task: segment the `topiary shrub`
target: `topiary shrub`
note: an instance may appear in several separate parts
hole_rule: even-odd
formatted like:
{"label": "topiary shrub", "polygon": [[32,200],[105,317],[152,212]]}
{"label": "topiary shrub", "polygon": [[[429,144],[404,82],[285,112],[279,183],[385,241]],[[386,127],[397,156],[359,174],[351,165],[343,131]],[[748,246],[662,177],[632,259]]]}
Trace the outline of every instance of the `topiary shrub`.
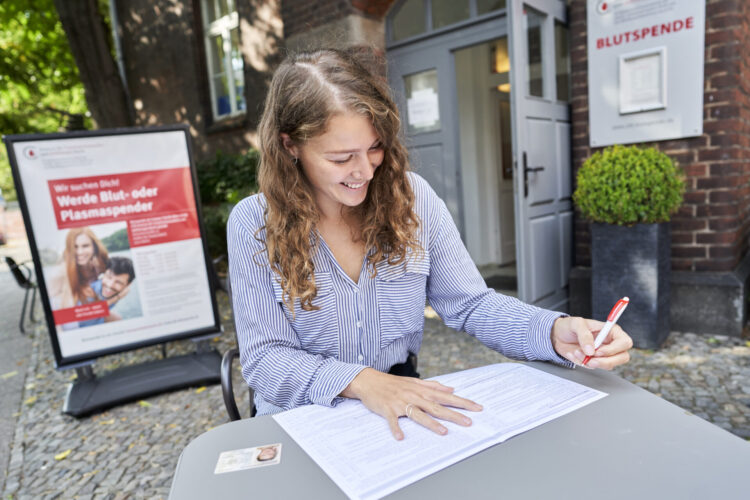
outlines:
{"label": "topiary shrub", "polygon": [[235,204],[244,198],[258,191],[257,178],[257,171],[259,163],[259,152],[251,148],[246,154],[227,154],[219,152],[212,158],[197,163],[197,173],[204,225],[209,253],[213,258],[227,254],[226,233],[226,224],[230,213]]}
{"label": "topiary shrub", "polygon": [[667,155],[653,148],[640,149],[634,146],[628,147],[616,145],[597,152],[587,159],[577,173],[577,188],[573,195],[573,201],[579,208],[586,219],[595,222],[622,225],[631,225],[639,223],[653,224],[669,221],[671,215],[677,211],[682,202],[685,189],[684,177],[681,171]]}

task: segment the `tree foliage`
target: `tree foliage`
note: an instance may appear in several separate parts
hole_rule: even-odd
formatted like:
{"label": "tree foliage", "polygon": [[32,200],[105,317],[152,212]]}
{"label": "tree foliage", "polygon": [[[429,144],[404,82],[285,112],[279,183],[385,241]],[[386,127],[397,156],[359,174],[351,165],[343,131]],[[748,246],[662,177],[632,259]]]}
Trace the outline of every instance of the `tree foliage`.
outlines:
{"label": "tree foliage", "polygon": [[[87,105],[77,68],[52,0],[5,0],[0,2],[0,82],[0,131],[3,135],[24,133],[55,132],[65,128],[71,115],[88,115]],[[0,186],[7,197],[14,198],[11,175],[5,149],[0,147]],[[85,125],[90,128],[90,121],[87,117]]]}
{"label": "tree foliage", "polygon": [[257,178],[257,170],[259,165],[260,157],[258,150],[251,149],[244,154],[226,154],[219,151],[214,157],[198,163],[197,172],[199,191],[201,201],[206,239],[210,254],[214,257],[227,254],[226,226],[230,212],[235,205],[244,198],[258,191]]}
{"label": "tree foliage", "polygon": [[52,0],[65,33],[74,59],[77,65],[79,77],[84,87],[90,113],[98,128],[113,128],[132,126],[134,118],[126,89],[112,52],[113,46],[111,27],[107,19],[107,2],[103,0]]}

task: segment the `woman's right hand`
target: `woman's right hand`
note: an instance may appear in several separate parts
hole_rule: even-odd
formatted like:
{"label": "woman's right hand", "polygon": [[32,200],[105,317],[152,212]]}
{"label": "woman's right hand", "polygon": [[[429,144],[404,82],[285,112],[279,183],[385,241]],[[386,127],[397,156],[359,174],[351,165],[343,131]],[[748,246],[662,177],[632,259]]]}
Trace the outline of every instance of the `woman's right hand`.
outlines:
{"label": "woman's right hand", "polygon": [[459,408],[474,411],[482,411],[482,406],[472,401],[455,395],[452,388],[443,385],[435,381],[426,381],[411,377],[404,377],[383,373],[371,368],[366,368],[359,373],[340,395],[344,397],[358,399],[369,409],[386,419],[395,439],[402,440],[404,435],[398,423],[399,417],[405,416],[438,434],[445,435],[448,429],[435,419],[446,420],[462,426],[468,426],[472,423],[470,418],[447,407]]}

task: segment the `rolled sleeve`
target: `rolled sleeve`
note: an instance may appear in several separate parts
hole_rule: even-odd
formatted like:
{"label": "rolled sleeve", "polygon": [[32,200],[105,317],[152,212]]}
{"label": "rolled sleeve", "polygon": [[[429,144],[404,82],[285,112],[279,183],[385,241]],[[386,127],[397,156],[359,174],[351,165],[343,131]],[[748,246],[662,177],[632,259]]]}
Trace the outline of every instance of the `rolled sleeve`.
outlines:
{"label": "rolled sleeve", "polygon": [[413,186],[419,194],[421,211],[420,218],[425,222],[424,237],[428,243],[430,262],[430,277],[428,283],[428,300],[447,325],[455,329],[465,331],[489,347],[513,359],[543,360],[570,367],[575,366],[557,354],[552,345],[551,332],[554,321],[565,314],[540,308],[523,302],[513,297],[502,295],[487,287],[462,241],[457,228],[446,206],[423,179],[414,176]]}
{"label": "rolled sleeve", "polygon": [[311,403],[326,406],[334,406],[344,399],[338,396],[366,366],[362,365],[345,363],[333,360],[322,366],[313,380],[309,390],[309,396]]}
{"label": "rolled sleeve", "polygon": [[567,316],[567,314],[549,310],[539,309],[537,313],[532,317],[529,323],[528,336],[528,346],[529,350],[526,357],[530,360],[538,360],[549,361],[562,366],[572,368],[576,365],[560,356],[554,349],[551,338],[551,334],[554,323],[558,318]]}

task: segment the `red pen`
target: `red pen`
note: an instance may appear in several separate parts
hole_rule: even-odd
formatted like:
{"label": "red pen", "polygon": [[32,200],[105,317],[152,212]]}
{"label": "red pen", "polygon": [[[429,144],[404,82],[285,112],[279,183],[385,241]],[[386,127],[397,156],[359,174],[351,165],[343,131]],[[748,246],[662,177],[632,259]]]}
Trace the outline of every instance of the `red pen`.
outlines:
{"label": "red pen", "polygon": [[[630,302],[628,297],[622,297],[614,306],[608,316],[605,324],[595,339],[594,346],[595,350],[599,348],[609,333],[611,329],[616,323]],[[589,362],[592,356],[586,355],[582,363],[584,366]]]}

